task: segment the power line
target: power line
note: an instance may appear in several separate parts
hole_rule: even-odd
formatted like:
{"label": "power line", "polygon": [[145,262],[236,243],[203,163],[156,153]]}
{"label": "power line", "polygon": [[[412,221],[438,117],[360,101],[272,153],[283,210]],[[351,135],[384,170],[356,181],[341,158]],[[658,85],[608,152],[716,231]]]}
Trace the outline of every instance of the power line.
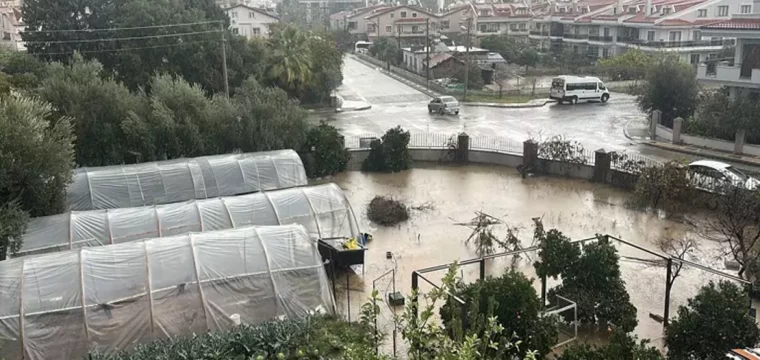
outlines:
{"label": "power line", "polygon": [[25,44],[54,44],[77,43],[109,42],[116,41],[120,41],[141,40],[162,38],[177,37],[191,35],[214,33],[219,33],[221,30],[210,30],[208,31],[203,31],[184,33],[169,34],[145,36],[114,38],[87,39],[71,40],[42,41],[26,41]]}
{"label": "power line", "polygon": [[123,48],[115,49],[93,50],[74,51],[64,52],[37,53],[34,55],[39,55],[43,56],[50,55],[64,55],[77,53],[96,53],[117,52],[135,50],[150,49],[172,47],[194,44],[203,43],[207,43],[216,42],[216,40],[204,40],[200,41],[185,42],[180,44],[157,45],[155,46],[137,47]]}
{"label": "power line", "polygon": [[221,20],[216,20],[212,21],[208,21],[188,23],[172,24],[146,26],[134,27],[112,28],[84,29],[72,29],[50,30],[34,30],[32,31],[26,30],[22,32],[26,33],[59,33],[82,32],[116,31],[136,30],[145,29],[168,28],[173,27],[186,26],[208,24],[221,23]]}

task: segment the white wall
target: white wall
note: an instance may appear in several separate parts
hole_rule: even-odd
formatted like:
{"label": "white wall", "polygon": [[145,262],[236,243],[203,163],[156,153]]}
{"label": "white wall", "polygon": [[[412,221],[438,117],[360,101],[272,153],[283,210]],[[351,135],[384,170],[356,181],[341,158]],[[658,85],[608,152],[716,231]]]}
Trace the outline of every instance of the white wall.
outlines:
{"label": "white wall", "polygon": [[230,20],[230,28],[233,32],[237,31],[238,34],[251,38],[256,37],[269,37],[269,31],[268,24],[277,23],[277,19],[268,15],[243,7],[236,7],[225,10]]}

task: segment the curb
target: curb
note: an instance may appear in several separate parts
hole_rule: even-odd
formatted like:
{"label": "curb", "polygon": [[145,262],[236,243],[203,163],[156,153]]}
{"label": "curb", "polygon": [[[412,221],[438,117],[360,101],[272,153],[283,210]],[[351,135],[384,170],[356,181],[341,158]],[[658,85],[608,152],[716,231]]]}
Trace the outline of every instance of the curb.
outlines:
{"label": "curb", "polygon": [[367,106],[363,106],[352,108],[337,108],[336,107],[335,112],[344,112],[363,111],[368,110],[372,108],[372,105],[365,105]]}
{"label": "curb", "polygon": [[652,141],[647,137],[634,137],[629,134],[628,129],[628,125],[635,119],[629,119],[624,125],[623,129],[624,135],[627,139],[641,143],[645,143],[648,141]]}
{"label": "curb", "polygon": [[760,166],[760,159],[757,161],[752,161],[741,158],[734,157],[730,155],[726,155],[718,154],[712,151],[704,152],[699,150],[695,150],[688,148],[684,148],[679,146],[675,146],[661,145],[657,142],[654,141],[642,142],[642,144],[654,147],[660,149],[682,153],[716,159],[734,162],[746,165],[755,166]]}
{"label": "curb", "polygon": [[543,107],[550,103],[552,103],[555,101],[545,101],[544,103],[528,104],[529,103],[515,104],[511,104],[489,103],[465,102],[461,102],[462,105],[478,107],[506,108],[518,109],[523,108],[536,108]]}

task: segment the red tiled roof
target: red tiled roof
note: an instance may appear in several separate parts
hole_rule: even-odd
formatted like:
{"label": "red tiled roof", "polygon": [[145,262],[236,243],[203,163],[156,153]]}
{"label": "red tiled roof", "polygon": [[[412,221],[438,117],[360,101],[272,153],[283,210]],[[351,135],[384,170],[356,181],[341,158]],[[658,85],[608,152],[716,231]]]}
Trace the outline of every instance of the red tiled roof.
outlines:
{"label": "red tiled roof", "polygon": [[664,26],[675,26],[692,25],[692,22],[686,20],[680,19],[666,19],[659,23],[659,25]]}
{"label": "red tiled roof", "polygon": [[733,19],[729,20],[718,22],[708,25],[701,27],[704,29],[727,30],[760,30],[760,19]]}
{"label": "red tiled roof", "polygon": [[430,58],[430,66],[428,67],[432,68],[449,59],[453,57],[454,56],[450,53],[440,53],[435,55]]}
{"label": "red tiled roof", "polygon": [[400,5],[398,6],[390,7],[374,13],[366,17],[367,19],[379,16],[387,13],[393,11],[400,9],[404,9],[405,8],[411,10],[409,11],[414,11],[428,15],[432,17],[436,17],[436,15],[431,13],[424,9],[412,6],[404,5]]}
{"label": "red tiled roof", "polygon": [[648,17],[642,12],[635,14],[637,15],[633,17],[626,20],[624,20],[624,22],[633,23],[654,23],[657,18],[658,17]]}

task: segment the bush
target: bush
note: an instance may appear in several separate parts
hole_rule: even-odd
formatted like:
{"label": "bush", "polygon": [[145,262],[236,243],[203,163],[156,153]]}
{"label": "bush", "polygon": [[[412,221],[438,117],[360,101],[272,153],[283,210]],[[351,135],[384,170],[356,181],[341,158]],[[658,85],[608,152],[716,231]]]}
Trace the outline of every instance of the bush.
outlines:
{"label": "bush", "polygon": [[[514,333],[523,335],[521,349],[514,349],[509,355],[525,356],[527,349],[536,350],[541,358],[550,352],[553,345],[557,343],[558,333],[556,318],[540,316],[541,308],[541,301],[532,286],[532,282],[521,273],[514,271],[510,271],[499,277],[488,277],[484,280],[466,285],[460,284],[454,293],[465,301],[466,313],[463,317],[462,329],[466,332],[478,327],[477,322],[484,321],[490,315],[495,316],[498,322],[504,326],[505,333],[510,334]],[[452,322],[459,317],[462,305],[450,298],[441,309],[441,317],[446,328],[453,328]]]}
{"label": "bush", "polygon": [[643,340],[637,343],[637,337],[616,331],[612,333],[608,344],[601,346],[594,346],[584,343],[573,343],[563,350],[559,360],[602,360],[621,359],[644,360],[665,360],[663,356],[656,348],[649,346],[648,340]]}
{"label": "bush", "polygon": [[641,110],[650,113],[654,110],[662,110],[662,121],[665,126],[672,127],[673,119],[680,117],[687,119],[693,114],[697,104],[697,98],[699,91],[694,69],[691,65],[682,62],[676,56],[664,55],[648,68],[646,81],[643,86],[642,93],[637,100]]}
{"label": "bush", "polygon": [[254,326],[242,325],[226,331],[221,331],[192,337],[164,340],[138,346],[131,350],[121,351],[111,356],[99,354],[90,354],[90,360],[151,360],[155,359],[172,360],[194,359],[198,360],[227,359],[257,359],[259,355],[263,359],[279,359],[278,354],[283,353],[283,359],[303,360],[307,359],[340,358],[348,350],[362,349],[367,352],[375,350],[369,348],[370,328],[357,323],[351,323],[328,317],[309,317],[301,319],[269,322]]}
{"label": "bush", "polygon": [[382,140],[374,140],[370,145],[370,153],[367,159],[365,159],[362,165],[362,171],[379,172],[396,172],[408,169],[411,164],[411,157],[409,153],[408,146],[410,139],[410,133],[399,126],[390,129],[382,136]]}
{"label": "bush", "polygon": [[699,293],[693,298],[688,300],[688,306],[680,306],[678,310],[678,318],[672,321],[666,330],[665,339],[665,344],[668,348],[668,358],[674,360],[705,359],[723,359],[730,349],[737,348],[752,347],[760,341],[760,333],[754,319],[749,316],[748,309],[750,302],[746,292],[733,283],[722,281],[717,284],[712,282],[701,289]]}
{"label": "bush", "polygon": [[631,203],[637,206],[658,208],[661,207],[671,210],[676,210],[685,202],[693,199],[696,192],[689,179],[688,169],[686,165],[677,161],[671,161],[663,165],[656,165],[643,168],[636,184]]}
{"label": "bush", "polygon": [[391,226],[406,220],[409,218],[409,215],[407,207],[399,201],[387,197],[379,196],[375,196],[368,205],[367,214],[370,220],[378,224],[386,226]]}
{"label": "bush", "polygon": [[323,122],[319,125],[310,129],[307,135],[306,148],[303,153],[304,163],[307,174],[310,178],[316,178],[335,174],[340,172],[345,171],[351,156],[350,152],[345,147],[344,140],[336,128]]}

